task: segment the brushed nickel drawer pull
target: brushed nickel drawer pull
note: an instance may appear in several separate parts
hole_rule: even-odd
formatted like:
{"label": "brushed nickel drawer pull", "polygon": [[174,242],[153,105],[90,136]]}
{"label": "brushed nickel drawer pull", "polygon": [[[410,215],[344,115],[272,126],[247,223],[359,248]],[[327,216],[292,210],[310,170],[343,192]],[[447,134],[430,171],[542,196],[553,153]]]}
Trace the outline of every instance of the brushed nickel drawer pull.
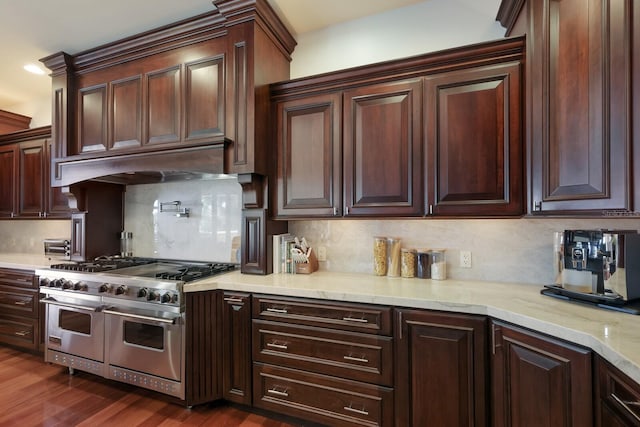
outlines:
{"label": "brushed nickel drawer pull", "polygon": [[346,321],[362,323],[368,323],[370,322],[366,319],[362,318],[356,318],[349,316],[347,316],[342,318],[344,319],[342,320]]}
{"label": "brushed nickel drawer pull", "polygon": [[350,404],[350,406],[347,406],[343,407],[344,410],[362,415],[367,416],[369,415],[369,412],[363,409],[357,409],[353,408]]}
{"label": "brushed nickel drawer pull", "polygon": [[270,342],[266,344],[267,347],[279,349],[284,350],[288,350],[288,346],[285,344],[281,344],[276,341],[277,342]]}
{"label": "brushed nickel drawer pull", "polygon": [[281,309],[269,307],[267,307],[266,311],[268,312],[282,314],[286,314],[288,313],[287,309]]}
{"label": "brushed nickel drawer pull", "polygon": [[243,300],[239,298],[231,297],[227,297],[223,299],[225,300],[223,301],[227,302],[237,304],[243,303]]}
{"label": "brushed nickel drawer pull", "polygon": [[29,335],[29,331],[17,331],[14,333],[16,336],[20,336],[23,337]]}
{"label": "brushed nickel drawer pull", "polygon": [[25,306],[28,304],[24,301],[15,301],[14,304],[17,305],[21,306]]}
{"label": "brushed nickel drawer pull", "polygon": [[289,395],[286,390],[286,389],[283,391],[278,390],[277,388],[275,388],[267,390],[267,393],[272,394],[277,396],[288,397]]}
{"label": "brushed nickel drawer pull", "polygon": [[364,356],[358,357],[354,357],[350,355],[346,355],[342,357],[345,358],[343,359],[350,361],[360,362],[364,363],[368,363],[370,361],[365,357]]}
{"label": "brushed nickel drawer pull", "polygon": [[640,405],[640,402],[638,402],[624,401],[614,394],[611,394],[611,397],[615,400],[631,415],[637,420],[640,421],[640,416],[629,406],[636,406]]}

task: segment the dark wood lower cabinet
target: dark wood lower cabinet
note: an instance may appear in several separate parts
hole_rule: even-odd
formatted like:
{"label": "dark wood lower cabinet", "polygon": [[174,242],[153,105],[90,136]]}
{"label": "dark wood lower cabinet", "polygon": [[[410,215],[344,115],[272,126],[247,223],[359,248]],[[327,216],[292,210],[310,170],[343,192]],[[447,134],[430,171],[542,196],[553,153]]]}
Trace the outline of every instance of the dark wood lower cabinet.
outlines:
{"label": "dark wood lower cabinet", "polygon": [[251,294],[231,292],[224,292],[222,303],[222,367],[222,383],[223,398],[236,403],[250,405],[252,396],[251,388]]}
{"label": "dark wood lower cabinet", "polygon": [[221,338],[220,327],[222,318],[220,307],[221,292],[216,290],[199,292],[189,292],[185,294],[186,302],[186,332],[185,369],[186,405],[191,406],[210,402],[222,398],[221,381],[222,366],[219,362],[221,350]]}
{"label": "dark wood lower cabinet", "polygon": [[573,426],[588,427],[593,425],[592,351],[584,348],[501,322],[494,321],[492,325],[493,409],[493,425],[497,427],[506,426],[532,427],[555,426]]}
{"label": "dark wood lower cabinet", "polygon": [[254,405],[260,408],[282,413],[318,423],[334,426],[393,426],[393,389],[355,381],[277,366],[254,363]]}
{"label": "dark wood lower cabinet", "polygon": [[0,342],[32,351],[39,351],[42,338],[43,330],[41,326],[42,322],[37,280],[32,271],[8,269],[0,269]]}
{"label": "dark wood lower cabinet", "polygon": [[486,317],[416,310],[397,310],[396,321],[396,362],[395,366],[396,396],[396,426],[488,426],[487,409],[488,400],[486,327],[488,326]]}

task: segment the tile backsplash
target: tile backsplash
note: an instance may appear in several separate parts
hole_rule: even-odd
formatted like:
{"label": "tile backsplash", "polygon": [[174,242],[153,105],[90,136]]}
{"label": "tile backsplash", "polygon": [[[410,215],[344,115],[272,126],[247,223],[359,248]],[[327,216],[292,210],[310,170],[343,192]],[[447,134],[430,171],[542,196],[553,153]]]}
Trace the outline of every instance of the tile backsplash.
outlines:
{"label": "tile backsplash", "polygon": [[69,238],[71,233],[70,224],[68,220],[9,220],[7,221],[0,221],[0,253],[39,254],[44,254],[43,240],[46,238]]}
{"label": "tile backsplash", "polygon": [[[239,253],[242,200],[242,190],[235,177],[229,177],[225,179],[184,181],[156,184],[149,184],[128,186],[125,195],[125,230],[133,233],[133,252],[135,256],[204,261],[239,262]],[[160,203],[180,201],[181,207],[189,209],[189,217],[180,217],[168,212],[160,212]]]}
{"label": "tile backsplash", "polygon": [[[297,236],[306,237],[311,246],[326,246],[327,262],[320,262],[320,270],[367,273],[373,274],[373,236],[399,237],[402,241],[402,247],[417,248],[446,249],[447,274],[449,278],[539,284],[549,284],[553,282],[553,232],[568,229],[586,229],[599,228],[640,230],[640,219],[601,219],[522,218],[518,219],[489,219],[451,220],[429,219],[385,220],[352,220],[294,221],[289,222],[289,231]],[[472,268],[459,268],[459,254],[461,250],[472,251]]]}

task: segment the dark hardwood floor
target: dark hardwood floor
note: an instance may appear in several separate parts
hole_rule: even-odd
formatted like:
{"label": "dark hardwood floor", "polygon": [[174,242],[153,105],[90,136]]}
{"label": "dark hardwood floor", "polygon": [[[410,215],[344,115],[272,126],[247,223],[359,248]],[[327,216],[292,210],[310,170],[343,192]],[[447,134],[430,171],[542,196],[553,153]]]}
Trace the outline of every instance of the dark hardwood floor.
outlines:
{"label": "dark hardwood floor", "polygon": [[223,405],[202,405],[189,409],[162,399],[152,392],[123,384],[116,383],[82,372],[70,376],[65,367],[45,363],[41,356],[31,354],[0,346],[0,426],[18,426],[22,427],[37,426],[57,427],[78,426],[142,426],[188,426],[253,427],[257,426],[278,427],[293,427],[287,423],[244,411],[236,407]]}

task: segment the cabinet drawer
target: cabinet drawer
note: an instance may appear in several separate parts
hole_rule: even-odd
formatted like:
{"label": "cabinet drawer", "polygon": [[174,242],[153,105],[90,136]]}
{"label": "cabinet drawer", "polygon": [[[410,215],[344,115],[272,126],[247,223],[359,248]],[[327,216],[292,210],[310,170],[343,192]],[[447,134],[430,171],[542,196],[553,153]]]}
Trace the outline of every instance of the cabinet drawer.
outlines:
{"label": "cabinet drawer", "polygon": [[326,327],[336,329],[385,335],[391,335],[391,307],[352,303],[330,302],[320,300],[259,296],[254,296],[253,309],[253,317],[265,320],[283,321],[302,325]]}
{"label": "cabinet drawer", "polygon": [[4,269],[0,269],[0,285],[4,285],[24,288],[37,289],[38,285],[35,280],[35,277],[32,273],[19,270]]}
{"label": "cabinet drawer", "polygon": [[261,408],[312,421],[333,426],[390,426],[393,422],[393,389],[316,374],[262,364],[255,362],[254,367],[254,405]]}
{"label": "cabinet drawer", "polygon": [[597,359],[598,367],[599,392],[602,403],[602,408],[611,412],[617,415],[617,417],[625,420],[625,425],[636,426],[640,426],[640,386],[616,368],[598,357]]}
{"label": "cabinet drawer", "polygon": [[38,313],[38,292],[0,286],[0,309],[3,313],[20,315],[33,317],[37,317]]}
{"label": "cabinet drawer", "polygon": [[38,319],[32,319],[7,316],[2,316],[0,319],[0,342],[36,350],[38,348],[37,333],[37,327]]}
{"label": "cabinet drawer", "polygon": [[253,359],[257,361],[312,371],[339,377],[389,386],[393,386],[393,353],[392,338],[388,337],[302,326],[294,326],[276,322],[253,320]]}

